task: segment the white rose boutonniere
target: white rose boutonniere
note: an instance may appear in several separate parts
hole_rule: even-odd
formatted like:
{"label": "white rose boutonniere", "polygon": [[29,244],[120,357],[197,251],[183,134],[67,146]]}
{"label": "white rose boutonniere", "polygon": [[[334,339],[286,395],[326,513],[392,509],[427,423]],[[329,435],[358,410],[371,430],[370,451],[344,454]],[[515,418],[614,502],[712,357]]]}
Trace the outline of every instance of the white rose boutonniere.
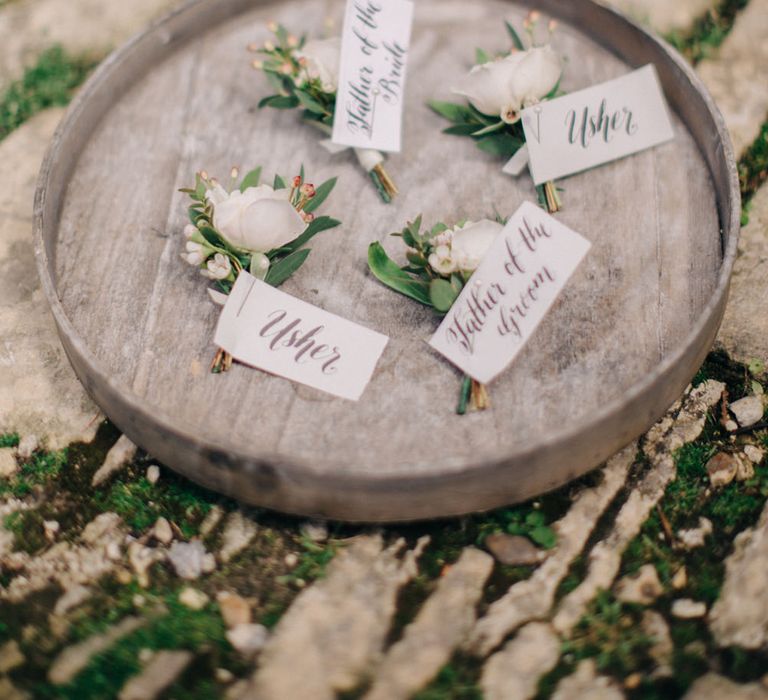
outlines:
{"label": "white rose boutonniere", "polygon": [[[476,222],[460,222],[452,227],[440,222],[428,230],[422,231],[422,216],[402,230],[391,235],[401,238],[406,246],[407,265],[400,267],[389,257],[380,243],[374,242],[369,246],[368,265],[374,276],[391,289],[433,309],[440,315],[447,313],[484,258],[497,236],[503,231],[504,221],[484,219]],[[490,406],[487,388],[466,376],[462,383],[457,413],[464,415],[469,407],[482,411]]]}
{"label": "white rose boutonniere", "polygon": [[[290,33],[281,25],[270,23],[269,28],[274,35],[274,41],[268,41],[262,45],[253,44],[248,47],[254,53],[262,54],[262,58],[253,61],[253,67],[264,73],[274,93],[259,101],[259,107],[270,107],[280,109],[300,109],[304,120],[315,126],[327,136],[332,133],[340,68],[341,48],[341,38],[316,39],[298,38]],[[352,149],[359,163],[368,174],[383,201],[389,203],[397,193],[397,188],[384,167],[385,156],[378,151],[366,149]],[[320,143],[333,155],[350,149],[334,145],[327,139]]]}
{"label": "white rose boutonniere", "polygon": [[[339,226],[340,222],[327,216],[316,217],[314,213],[331,193],[336,183],[336,178],[331,178],[317,187],[306,181],[303,171],[288,183],[278,175],[272,185],[260,184],[261,168],[248,172],[238,186],[239,170],[233,167],[228,188],[203,172],[197,174],[195,188],[183,189],[193,202],[188,210],[191,223],[184,228],[185,246],[181,257],[188,264],[198,268],[202,275],[216,284],[214,299],[229,294],[239,273],[245,270],[277,288],[303,265],[311,251],[304,247],[317,233]],[[211,366],[214,373],[228,370],[233,362],[231,356],[219,349]]]}
{"label": "white rose boutonniere", "polygon": [[[548,23],[547,43],[539,43],[539,12],[530,13],[524,24],[529,43],[527,47],[512,26],[506,25],[512,41],[512,48],[494,58],[481,49],[477,49],[477,64],[466,75],[455,82],[452,92],[466,98],[467,105],[432,100],[429,105],[436,113],[452,122],[446,133],[472,137],[479,148],[491,154],[510,160],[525,143],[525,133],[520,122],[522,110],[558,95],[564,62],[549,42],[556,27],[555,21]],[[555,183],[549,182],[538,188],[540,203],[551,213],[558,212],[562,205]]]}

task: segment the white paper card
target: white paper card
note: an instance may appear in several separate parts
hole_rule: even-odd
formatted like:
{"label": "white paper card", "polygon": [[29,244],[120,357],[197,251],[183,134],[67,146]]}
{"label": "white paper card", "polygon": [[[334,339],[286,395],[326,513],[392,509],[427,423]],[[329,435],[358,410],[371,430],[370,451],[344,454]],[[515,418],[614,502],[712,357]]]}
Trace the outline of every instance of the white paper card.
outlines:
{"label": "white paper card", "polygon": [[245,271],[237,279],[219,319],[214,342],[240,362],[346,399],[357,401],[362,394],[388,341],[387,337],[295,298],[257,279]]}
{"label": "white paper card", "polygon": [[488,384],[511,363],[542,320],[590,248],[590,242],[530,202],[525,202],[509,220],[445,317],[429,344],[467,374],[479,382]]}
{"label": "white paper card", "polygon": [[399,152],[401,148],[402,119],[407,62],[414,8],[412,0],[347,0],[342,41],[341,61],[332,140],[335,144],[388,152]]}
{"label": "white paper card", "polygon": [[529,152],[531,173],[537,186],[638,152],[671,140],[674,135],[662,89],[654,66],[650,64],[624,76],[523,110],[522,120]]}

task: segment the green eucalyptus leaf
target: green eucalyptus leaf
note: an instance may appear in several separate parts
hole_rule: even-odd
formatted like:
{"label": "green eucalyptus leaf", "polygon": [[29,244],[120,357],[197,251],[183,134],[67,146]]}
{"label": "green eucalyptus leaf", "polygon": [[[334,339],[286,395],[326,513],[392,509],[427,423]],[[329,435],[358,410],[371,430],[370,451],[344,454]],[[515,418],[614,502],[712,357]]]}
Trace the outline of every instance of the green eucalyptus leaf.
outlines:
{"label": "green eucalyptus leaf", "polygon": [[292,252],[297,250],[308,243],[312,238],[323,231],[331,229],[339,226],[341,222],[325,215],[317,218],[312,221],[301,235],[281,248],[269,253],[270,257],[288,252]]}
{"label": "green eucalyptus leaf", "polygon": [[201,225],[198,230],[199,230],[201,234],[210,245],[216,248],[223,248],[228,251],[230,247],[219,233],[214,228],[205,225]]}
{"label": "green eucalyptus leaf", "polygon": [[448,312],[458,296],[457,292],[450,282],[441,278],[431,280],[429,291],[431,303],[438,312],[444,313]]}
{"label": "green eucalyptus leaf", "polygon": [[258,103],[258,108],[269,107],[277,109],[291,109],[299,106],[300,102],[298,98],[292,95],[275,95],[273,96],[266,97]]}
{"label": "green eucalyptus leaf", "polygon": [[429,291],[429,285],[425,282],[416,279],[400,268],[391,260],[378,242],[374,242],[369,246],[368,255],[368,263],[372,274],[384,284],[395,291],[427,306],[432,306]]}
{"label": "green eucalyptus leaf", "polygon": [[480,138],[477,142],[478,147],[482,150],[493,155],[509,159],[522,147],[523,143],[521,140],[507,133],[488,135]]}
{"label": "green eucalyptus leaf", "polygon": [[258,167],[251,171],[246,174],[241,183],[239,188],[241,192],[244,192],[247,188],[252,187],[257,187],[259,184],[261,178],[262,168]]}
{"label": "green eucalyptus leaf", "polygon": [[459,104],[432,100],[427,103],[430,108],[439,115],[447,119],[452,122],[459,124],[467,123],[473,115],[473,113],[470,107]]}
{"label": "green eucalyptus leaf", "polygon": [[476,124],[458,124],[447,128],[443,130],[443,134],[462,136],[470,136],[477,132],[479,126],[483,128],[482,124],[474,123]]}
{"label": "green eucalyptus leaf", "polygon": [[286,189],[287,186],[284,180],[280,175],[276,174],[274,179],[273,188],[275,190]]}
{"label": "green eucalyptus leaf", "polygon": [[507,30],[512,40],[513,44],[515,48],[521,51],[525,51],[525,46],[522,41],[517,32],[511,24],[510,22],[506,21],[505,24]]}
{"label": "green eucalyptus leaf", "polygon": [[335,177],[324,182],[316,188],[315,195],[307,204],[304,208],[304,211],[310,213],[319,208],[333,190],[337,182],[337,178]]}
{"label": "green eucalyptus leaf", "polygon": [[482,48],[476,48],[476,64],[480,65],[488,63],[491,60],[488,54]]}
{"label": "green eucalyptus leaf", "polygon": [[292,253],[271,265],[265,277],[265,281],[272,286],[277,287],[287,280],[291,275],[303,265],[310,253],[309,249],[304,249]]}
{"label": "green eucalyptus leaf", "polygon": [[318,101],[312,97],[309,93],[298,89],[295,89],[294,94],[298,99],[302,107],[314,113],[322,115],[327,114],[328,110]]}

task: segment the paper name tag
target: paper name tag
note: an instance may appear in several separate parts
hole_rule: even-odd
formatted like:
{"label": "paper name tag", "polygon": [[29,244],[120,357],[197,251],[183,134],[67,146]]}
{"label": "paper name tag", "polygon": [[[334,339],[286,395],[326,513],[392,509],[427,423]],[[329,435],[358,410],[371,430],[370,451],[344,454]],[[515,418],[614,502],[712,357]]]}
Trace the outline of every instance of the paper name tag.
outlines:
{"label": "paper name tag", "polygon": [[377,363],[388,341],[387,337],[297,299],[257,279],[246,272],[241,272],[228,298],[219,320],[214,342],[240,362],[346,399],[358,400],[371,378]]}
{"label": "paper name tag", "polygon": [[534,182],[538,185],[600,165],[669,141],[674,136],[661,86],[654,66],[650,64],[625,76],[528,108],[523,111],[522,119],[530,160],[529,166]]}
{"label": "paper name tag", "polygon": [[410,0],[347,0],[342,41],[341,61],[332,140],[339,145],[393,152],[400,152],[406,70],[414,6]]}
{"label": "paper name tag", "polygon": [[530,202],[526,202],[516,212],[499,235],[451,308],[429,344],[467,374],[479,382],[488,384],[511,363],[549,310],[565,285],[591,247],[588,241]]}

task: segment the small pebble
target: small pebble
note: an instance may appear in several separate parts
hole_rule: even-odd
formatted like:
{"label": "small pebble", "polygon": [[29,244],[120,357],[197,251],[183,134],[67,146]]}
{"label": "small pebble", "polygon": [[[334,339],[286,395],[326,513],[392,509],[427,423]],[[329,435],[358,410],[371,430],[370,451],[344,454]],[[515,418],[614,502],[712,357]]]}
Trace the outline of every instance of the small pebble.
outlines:
{"label": "small pebble", "polygon": [[733,403],[729,407],[730,411],[735,417],[738,423],[742,427],[750,427],[762,419],[764,411],[762,396],[748,396]]}
{"label": "small pebble", "polygon": [[233,628],[243,624],[249,624],[252,620],[252,615],[250,606],[246,600],[237,594],[226,591],[222,591],[217,596],[217,601],[219,605],[223,620],[228,628]]}
{"label": "small pebble", "polygon": [[734,421],[729,419],[724,424],[726,431],[731,432],[735,432],[739,428],[738,424]]}
{"label": "small pebble", "polygon": [[325,542],[328,538],[329,535],[327,525],[323,522],[308,522],[303,525],[301,529],[302,534],[312,541],[315,542]]}
{"label": "small pebble", "polygon": [[682,619],[694,619],[704,617],[707,611],[706,605],[702,602],[695,601],[691,599],[678,599],[672,602],[671,612],[673,616]]}
{"label": "small pebble", "polygon": [[115,561],[121,559],[122,553],[119,544],[116,542],[110,542],[107,546],[105,551],[106,555],[110,560]]}
{"label": "small pebble", "polygon": [[721,487],[730,484],[736,476],[739,466],[739,461],[734,455],[724,452],[720,452],[712,457],[707,463],[705,468],[709,476],[710,483],[714,487]]}
{"label": "small pebble", "polygon": [[206,606],[209,601],[209,597],[203,592],[191,587],[186,587],[179,593],[179,602],[193,610],[200,610]]}
{"label": "small pebble", "polygon": [[146,603],[146,599],[143,595],[139,594],[135,594],[132,599],[133,606],[137,608],[143,607]]}
{"label": "small pebble", "polygon": [[14,452],[13,448],[0,448],[0,478],[10,478],[18,471],[19,467]]}
{"label": "small pebble", "polygon": [[60,525],[58,521],[52,521],[44,521],[43,524],[45,536],[49,541],[53,541],[60,530]]}
{"label": "small pebble", "polygon": [[686,587],[687,583],[687,572],[685,567],[683,565],[673,576],[671,582],[672,588],[676,590],[680,590]]}
{"label": "small pebble", "polygon": [[744,452],[747,459],[754,464],[760,464],[763,460],[765,454],[764,450],[753,445],[748,445],[744,447]]}
{"label": "small pebble", "polygon": [[485,538],[485,546],[500,564],[512,566],[534,565],[540,563],[544,557],[544,552],[535,546],[528,538],[516,535],[511,535],[504,533],[494,533]]}
{"label": "small pebble", "polygon": [[635,672],[626,677],[624,681],[624,687],[628,690],[633,690],[639,687],[642,682],[642,674]]}
{"label": "small pebble", "polygon": [[152,659],[154,655],[154,650],[147,648],[142,648],[138,654],[138,659],[142,664],[146,664]]}
{"label": "small pebble", "polygon": [[299,556],[295,553],[289,553],[285,556],[284,561],[285,565],[289,568],[292,569],[296,567],[299,561]]}
{"label": "small pebble", "polygon": [[616,598],[624,602],[648,605],[654,602],[663,592],[663,588],[660,582],[655,566],[651,564],[645,564],[635,574],[626,576],[619,580],[615,587]]}
{"label": "small pebble", "polygon": [[150,484],[156,484],[160,477],[160,467],[156,465],[152,465],[147,468],[146,477]]}
{"label": "small pebble", "polygon": [[686,529],[678,531],[677,536],[680,542],[686,550],[690,550],[704,546],[706,537],[711,534],[713,530],[713,526],[710,520],[700,516],[698,528]]}
{"label": "small pebble", "polygon": [[234,648],[246,657],[250,658],[263,648],[268,638],[269,634],[267,629],[263,625],[250,623],[251,624],[241,624],[226,632],[226,638]]}
{"label": "small pebble", "polygon": [[173,532],[169,521],[163,517],[159,517],[155,524],[152,531],[152,537],[160,543],[166,545],[170,544],[173,539]]}
{"label": "small pebble", "polygon": [[228,670],[224,668],[217,668],[215,671],[215,676],[216,680],[220,683],[227,684],[231,682],[234,678],[234,674]]}

